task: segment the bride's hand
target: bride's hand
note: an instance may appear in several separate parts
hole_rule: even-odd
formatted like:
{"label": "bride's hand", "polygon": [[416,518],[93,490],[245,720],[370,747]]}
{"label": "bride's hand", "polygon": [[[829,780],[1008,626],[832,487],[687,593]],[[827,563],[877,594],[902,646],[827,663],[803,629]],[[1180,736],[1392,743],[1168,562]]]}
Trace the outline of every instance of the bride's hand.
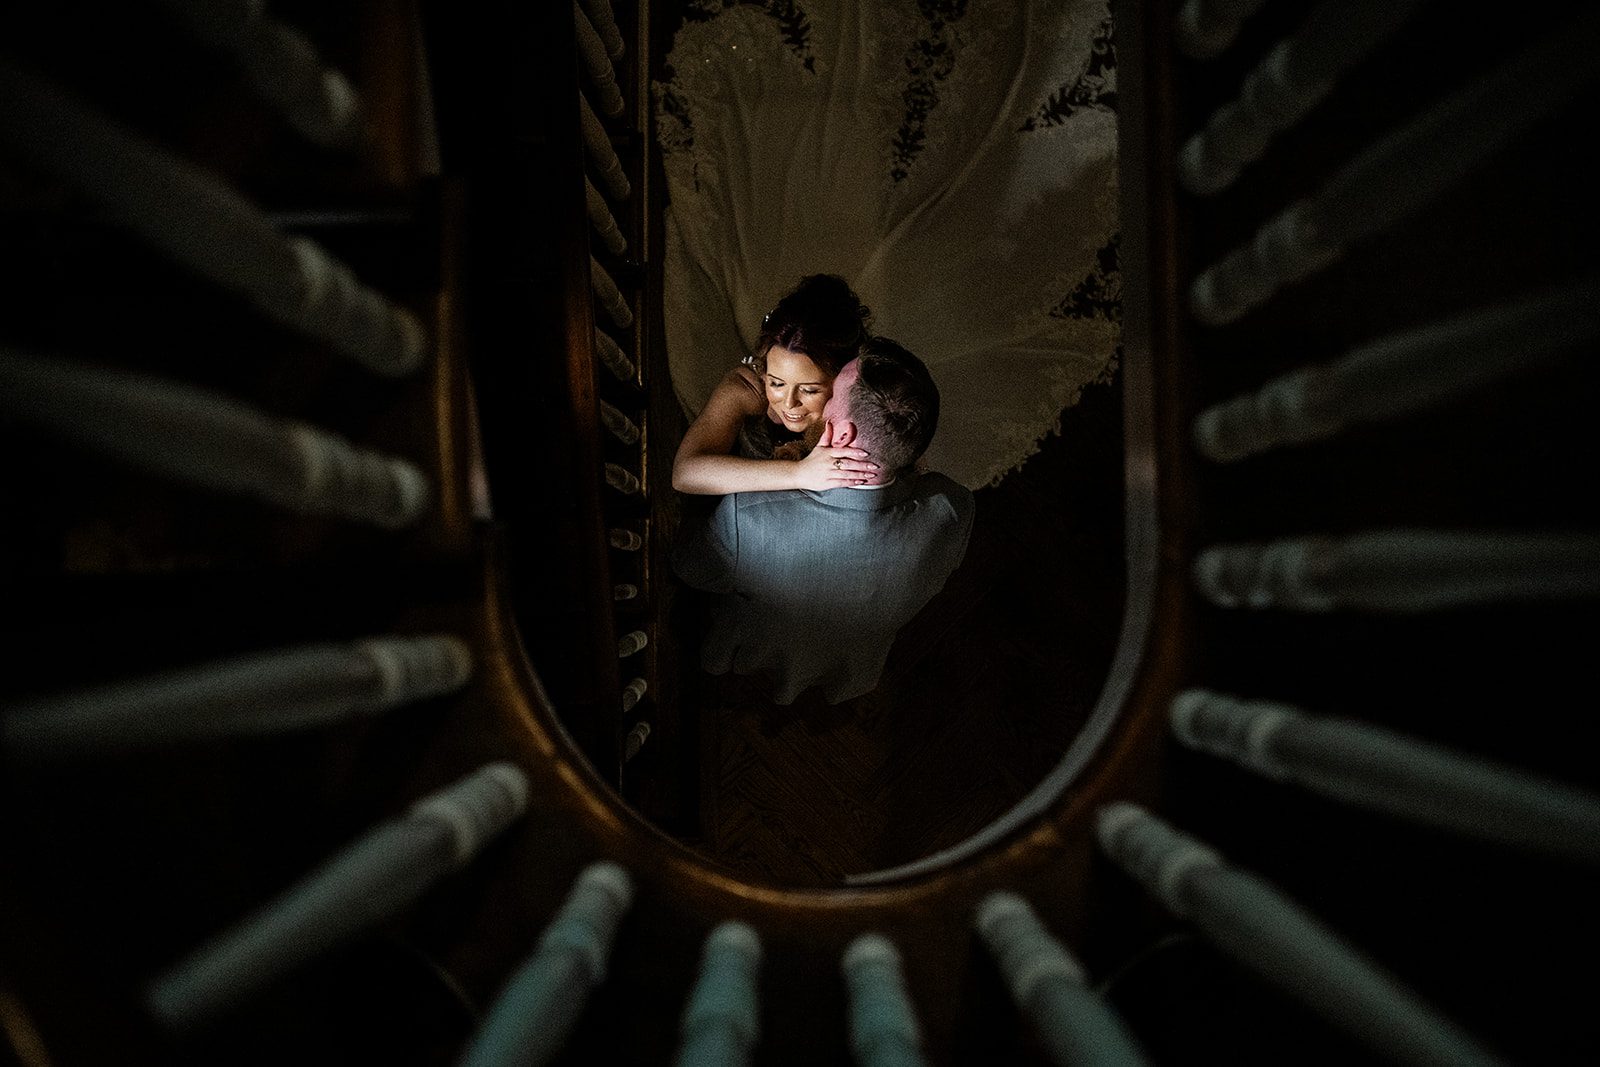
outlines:
{"label": "bride's hand", "polygon": [[823,436],[808,456],[796,462],[794,470],[796,488],[820,491],[846,486],[870,484],[876,480],[878,464],[871,462],[866,451],[852,447],[835,447],[830,444],[832,437],[831,426],[825,426]]}

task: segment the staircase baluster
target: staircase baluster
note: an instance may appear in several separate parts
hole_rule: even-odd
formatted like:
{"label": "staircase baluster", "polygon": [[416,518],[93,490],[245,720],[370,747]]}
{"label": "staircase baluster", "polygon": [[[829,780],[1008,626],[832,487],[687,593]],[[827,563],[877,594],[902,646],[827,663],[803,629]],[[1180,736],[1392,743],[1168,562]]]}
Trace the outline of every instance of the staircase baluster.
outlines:
{"label": "staircase baluster", "polygon": [[1223,757],[1275,780],[1291,782],[1331,798],[1457,832],[1590,863],[1600,862],[1600,798],[1490,762],[1468,757],[1358,721],[1311,715],[1288,705],[1245,700],[1194,688],[1179,694],[1170,708],[1174,734],[1189,747]]}
{"label": "staircase baluster", "polygon": [[1006,979],[1015,1002],[1033,1022],[1054,1063],[1068,1067],[1079,1065],[1137,1065],[1146,1061],[1121,1020],[1089,986],[1082,968],[1059,941],[1050,935],[1024,899],[1010,892],[995,892],[986,897],[977,911],[976,926]]}
{"label": "staircase baluster", "polygon": [[634,891],[627,872],[612,862],[598,862],[587,867],[577,879],[564,905],[544,933],[536,950],[503,987],[473,1043],[460,1060],[461,1067],[508,1067],[513,1064],[531,1067],[549,1061],[561,1047],[584,1006],[589,991],[603,981],[617,925],[631,905]]}
{"label": "staircase baluster", "polygon": [[613,200],[624,200],[631,196],[631,187],[623,167],[600,120],[593,110],[586,97],[580,92],[579,97],[582,134],[588,157]]}
{"label": "staircase baluster", "polygon": [[1532,123],[1546,115],[1600,71],[1589,59],[1600,46],[1600,9],[1588,8],[1575,21],[1525,49],[1499,69],[1446,99],[1412,122],[1382,139],[1340,170],[1310,198],[1296,202],[1262,227],[1254,239],[1196,277],[1190,293],[1190,307],[1201,323],[1216,326],[1236,320],[1286,286],[1333,262],[1348,246],[1372,236],[1433,200]]}
{"label": "staircase baluster", "polygon": [[105,755],[182,742],[299,730],[368,715],[456,690],[472,675],[472,653],[460,638],[444,635],[418,637],[380,636],[345,645],[309,645],[236,658],[131,681],[34,700],[0,711],[0,750],[23,758],[46,759],[91,754]]}
{"label": "staircase baluster", "polygon": [[626,48],[624,39],[617,24],[611,0],[584,0],[584,6],[592,24],[604,42],[609,57],[614,61],[619,59],[625,54]]}
{"label": "staircase baluster", "polygon": [[637,369],[615,340],[597,329],[595,333],[595,350],[602,363],[617,380],[636,386],[638,379]]}
{"label": "staircase baluster", "polygon": [[617,491],[630,495],[642,493],[643,487],[639,479],[625,469],[616,464],[607,462],[604,466],[604,471],[607,484]]}
{"label": "staircase baluster", "polygon": [[1553,358],[1585,342],[1600,338],[1600,279],[1590,278],[1512,305],[1474,312],[1378,339],[1329,364],[1301,368],[1268,383],[1259,390],[1209,408],[1195,419],[1194,436],[1199,450],[1209,459],[1227,463],[1286,444],[1298,444],[1331,437],[1354,423],[1388,420],[1433,406]]}
{"label": "staircase baluster", "polygon": [[598,33],[577,2],[573,1],[573,10],[578,51],[583,61],[596,92],[600,108],[606,115],[614,117],[622,114],[625,106],[607,50]]}
{"label": "staircase baluster", "polygon": [[94,113],[51,85],[0,62],[0,97],[8,102],[0,111],[0,138],[38,168],[72,187],[113,221],[188,270],[221,287],[242,294],[267,316],[324,342],[379,374],[400,375],[420,368],[426,354],[425,336],[414,316],[358,282],[348,268],[307,238],[284,238],[259,210],[215,179]]}
{"label": "staircase baluster", "polygon": [[1194,584],[1211,603],[1230,608],[1280,609],[1313,612],[1347,609],[1395,612],[1431,611],[1452,606],[1510,600],[1559,600],[1600,595],[1600,533],[1471,532],[1399,529],[1349,535],[1215,546],[1201,551],[1194,562]]}
{"label": "staircase baluster", "polygon": [[232,53],[253,95],[279,109],[286,121],[306,138],[326,147],[351,147],[361,132],[361,105],[356,92],[339,72],[324,65],[310,42],[296,30],[265,15],[264,5],[256,0],[163,0],[164,5],[193,37],[205,45]]}
{"label": "staircase baluster", "polygon": [[640,440],[641,434],[640,428],[620,410],[602,399],[600,405],[601,420],[606,429],[618,440],[625,444],[635,444]]}
{"label": "staircase baluster", "polygon": [[405,816],[378,826],[237,927],[221,935],[159,977],[148,989],[146,1003],[153,1016],[173,1030],[187,1029],[211,1019],[306,962],[401,912],[441,878],[465,864],[490,840],[521,814],[527,803],[528,783],[523,771],[509,763],[491,763],[415,804]]}
{"label": "staircase baluster", "polygon": [[757,972],[763,955],[757,933],[745,923],[730,921],[718,925],[706,938],[699,976],[689,998],[682,1022],[682,1041],[676,1061],[677,1067],[738,1067],[749,1062],[750,1051],[759,1038]]}
{"label": "staircase baluster", "polygon": [[841,963],[850,999],[850,1039],[857,1063],[865,1067],[920,1067],[923,1063],[920,1029],[904,984],[900,954],[889,939],[875,933],[867,933],[856,938],[845,951]]}
{"label": "staircase baluster", "polygon": [[631,761],[642,749],[652,732],[652,728],[649,722],[641,721],[633,726],[624,738],[621,761],[625,765]]}
{"label": "staircase baluster", "polygon": [[211,392],[154,379],[0,351],[0,413],[73,444],[141,470],[207,489],[253,496],[300,512],[340,516],[394,529],[414,523],[426,512],[431,492],[428,478],[409,461],[360,449],[325,431],[261,413]]}
{"label": "staircase baluster", "polygon": [[586,175],[585,183],[587,212],[597,234],[609,252],[618,256],[623,255],[627,248],[627,241],[603,197],[593,184]]}
{"label": "staircase baluster", "polygon": [[1423,0],[1396,0],[1383,4],[1350,4],[1337,0],[1323,0],[1294,36],[1279,43],[1247,77],[1237,98],[1214,113],[1204,130],[1191,137],[1179,152],[1178,169],[1179,180],[1192,193],[1212,195],[1231,185],[1242,168],[1260,157],[1274,136],[1291,127],[1325,99],[1345,72],[1383,44]]}
{"label": "staircase baluster", "polygon": [[1235,39],[1242,23],[1263,4],[1266,0],[1187,0],[1177,16],[1176,26],[1178,47],[1188,56],[1198,59],[1209,59],[1221,54]]}
{"label": "staircase baluster", "polygon": [[1095,829],[1104,852],[1177,916],[1190,920],[1218,948],[1387,1058],[1418,1063],[1484,1064],[1497,1061],[1474,1040],[1290,900],[1252,874],[1227,866],[1213,850],[1178,832],[1133,803],[1119,802],[1100,809]]}
{"label": "staircase baluster", "polygon": [[633,320],[633,314],[627,301],[609,274],[595,259],[591,256],[591,279],[592,287],[606,313],[618,327],[625,329],[631,327]]}

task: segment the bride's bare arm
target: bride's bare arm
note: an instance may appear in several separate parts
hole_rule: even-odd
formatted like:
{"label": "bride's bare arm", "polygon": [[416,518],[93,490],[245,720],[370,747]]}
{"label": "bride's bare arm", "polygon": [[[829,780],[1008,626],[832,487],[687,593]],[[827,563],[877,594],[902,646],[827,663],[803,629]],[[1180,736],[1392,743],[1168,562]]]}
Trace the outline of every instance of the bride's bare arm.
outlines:
{"label": "bride's bare arm", "polygon": [[[873,475],[850,467],[865,467],[866,451],[850,448],[818,448],[804,460],[758,460],[732,455],[742,420],[765,412],[766,401],[738,368],[726,375],[686,433],[674,458],[672,486],[682,493],[697,495],[724,495],[733,493],[801,488],[824,489],[867,482]],[[835,458],[851,464],[835,470],[831,465]]]}

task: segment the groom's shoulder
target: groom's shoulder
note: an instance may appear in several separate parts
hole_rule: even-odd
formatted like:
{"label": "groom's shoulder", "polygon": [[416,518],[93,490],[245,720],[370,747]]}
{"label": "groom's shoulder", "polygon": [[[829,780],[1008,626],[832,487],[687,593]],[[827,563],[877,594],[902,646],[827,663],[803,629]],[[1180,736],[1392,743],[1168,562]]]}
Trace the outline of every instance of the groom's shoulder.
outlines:
{"label": "groom's shoulder", "polygon": [[742,517],[757,516],[765,512],[784,512],[799,506],[806,506],[810,499],[805,492],[797,490],[766,491],[735,493],[724,497],[719,506],[733,511]]}
{"label": "groom's shoulder", "polygon": [[936,500],[947,505],[955,516],[963,519],[971,515],[974,509],[974,498],[971,491],[951,478],[937,471],[928,471],[915,475],[916,481],[913,497],[923,500]]}
{"label": "groom's shoulder", "polygon": [[940,471],[928,470],[915,475],[919,491],[943,493],[949,495],[971,498],[971,491]]}

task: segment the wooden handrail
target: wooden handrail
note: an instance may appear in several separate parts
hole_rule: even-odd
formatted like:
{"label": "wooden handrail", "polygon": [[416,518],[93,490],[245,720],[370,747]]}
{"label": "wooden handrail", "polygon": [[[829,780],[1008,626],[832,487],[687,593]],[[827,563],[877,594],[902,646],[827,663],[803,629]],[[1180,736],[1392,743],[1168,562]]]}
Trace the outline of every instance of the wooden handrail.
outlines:
{"label": "wooden handrail", "polygon": [[[599,766],[615,766],[620,693],[606,529],[604,432],[597,377],[582,125],[577,101],[578,63],[570,44],[574,31],[572,4],[502,11],[501,64],[469,63],[436,74],[442,95],[458,98],[447,110],[497,117],[460,150],[468,193],[469,309],[474,379],[492,500],[515,550],[514,590],[525,613],[520,630],[576,738]],[[435,31],[442,53],[459,56],[481,38],[473,21],[440,18]],[[546,106],[540,101],[565,101],[568,106]]]}

